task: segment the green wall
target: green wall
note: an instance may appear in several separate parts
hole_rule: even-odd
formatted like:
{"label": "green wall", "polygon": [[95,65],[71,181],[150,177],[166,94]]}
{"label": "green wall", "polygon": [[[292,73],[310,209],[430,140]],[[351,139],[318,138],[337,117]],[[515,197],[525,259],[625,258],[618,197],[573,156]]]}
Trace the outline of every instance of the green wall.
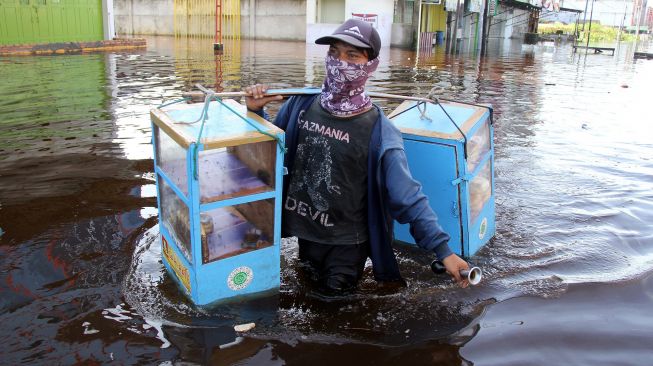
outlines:
{"label": "green wall", "polygon": [[5,45],[12,44],[40,43],[86,41],[97,41],[103,39],[103,27],[102,0],[0,0],[0,43]]}

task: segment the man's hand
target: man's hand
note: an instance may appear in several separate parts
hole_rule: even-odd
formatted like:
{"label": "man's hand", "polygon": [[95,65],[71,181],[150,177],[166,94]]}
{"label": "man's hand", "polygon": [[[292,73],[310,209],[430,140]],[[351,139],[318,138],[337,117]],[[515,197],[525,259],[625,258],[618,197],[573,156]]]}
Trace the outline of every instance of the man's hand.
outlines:
{"label": "man's hand", "polygon": [[264,106],[270,102],[275,101],[279,101],[283,99],[282,95],[269,96],[265,96],[268,86],[264,84],[257,84],[245,88],[244,91],[247,95],[245,99],[246,103],[247,109],[253,111],[260,111]]}
{"label": "man's hand", "polygon": [[465,288],[469,285],[468,280],[460,276],[460,270],[465,269],[469,269],[468,263],[455,254],[451,254],[442,260],[448,274],[453,277],[460,287]]}

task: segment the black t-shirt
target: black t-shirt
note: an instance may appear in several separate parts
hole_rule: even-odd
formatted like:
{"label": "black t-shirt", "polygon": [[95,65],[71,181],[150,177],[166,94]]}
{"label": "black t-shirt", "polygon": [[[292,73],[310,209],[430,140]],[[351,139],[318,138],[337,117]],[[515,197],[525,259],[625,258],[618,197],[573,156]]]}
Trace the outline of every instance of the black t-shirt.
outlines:
{"label": "black t-shirt", "polygon": [[369,142],[373,126],[378,118],[378,110],[374,108],[362,114],[347,118],[334,117],[323,109],[318,97],[305,113],[300,113],[297,123],[299,128],[297,149],[286,198],[283,207],[283,225],[285,233],[311,241],[326,244],[359,244],[368,240],[367,206],[368,153]]}

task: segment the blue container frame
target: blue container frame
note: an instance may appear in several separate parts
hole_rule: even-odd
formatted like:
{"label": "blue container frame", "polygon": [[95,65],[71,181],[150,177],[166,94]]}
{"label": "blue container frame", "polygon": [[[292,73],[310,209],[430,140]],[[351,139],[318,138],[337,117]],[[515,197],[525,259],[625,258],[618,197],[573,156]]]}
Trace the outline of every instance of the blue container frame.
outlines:
{"label": "blue container frame", "polygon": [[[199,151],[205,151],[205,145],[200,143],[191,143],[186,150],[188,186],[188,198],[160,167],[157,160],[157,144],[155,134],[152,134],[152,139],[159,220],[159,227],[162,238],[162,257],[165,268],[185,294],[198,306],[278,291],[280,282],[281,211],[283,170],[283,152],[281,146],[285,146],[285,136],[282,131],[274,134],[279,141],[276,145],[275,176],[275,190],[236,197],[210,203],[200,204],[200,187],[198,178],[192,172],[197,163],[194,157],[199,155]],[[273,245],[248,252],[204,263],[202,257],[200,213],[218,208],[269,199],[274,199]],[[189,208],[191,244],[191,261],[186,257],[179,248],[178,244],[161,220],[162,212],[160,197],[160,183],[162,179]],[[241,271],[248,276],[246,286],[234,288],[228,284]],[[157,130],[159,134],[166,132],[152,121],[152,131]],[[268,128],[248,117],[243,117],[264,129]],[[187,286],[179,272],[187,272]],[[170,250],[166,256],[164,239]],[[198,155],[194,154],[194,148],[198,148]],[[184,268],[178,268],[180,264]]]}
{"label": "blue container frame", "polygon": [[[449,245],[456,254],[467,258],[472,256],[495,235],[496,226],[494,165],[494,130],[491,119],[492,108],[487,106],[486,112],[481,115],[465,133],[465,137],[453,139],[428,136],[402,132],[409,169],[417,180],[422,182],[424,192],[427,196],[432,207],[438,216],[440,224],[451,237]],[[480,173],[487,163],[490,163],[491,181],[491,195],[478,214],[474,222],[471,222],[470,181]],[[467,170],[466,148],[465,144],[467,137],[473,136],[486,122],[489,129],[490,147],[471,172]],[[415,242],[409,231],[409,225],[395,223],[394,232],[396,240],[414,245]],[[439,164],[449,164],[448,170],[455,169],[453,176],[444,176],[444,174],[437,174],[438,170],[432,164],[439,158]],[[447,108],[446,102],[442,105]],[[457,121],[458,126],[463,125]],[[449,192],[443,195],[443,191]]]}

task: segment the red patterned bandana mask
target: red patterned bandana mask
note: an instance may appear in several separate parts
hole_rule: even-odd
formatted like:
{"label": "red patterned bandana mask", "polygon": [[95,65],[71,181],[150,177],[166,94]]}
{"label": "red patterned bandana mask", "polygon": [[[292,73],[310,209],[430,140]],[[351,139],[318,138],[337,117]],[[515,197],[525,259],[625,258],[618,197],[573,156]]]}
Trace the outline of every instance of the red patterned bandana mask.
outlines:
{"label": "red patterned bandana mask", "polygon": [[339,117],[345,117],[362,112],[370,108],[373,105],[370,99],[365,93],[365,84],[367,80],[376,69],[380,60],[376,58],[364,64],[355,64],[340,60],[332,56],[328,55],[326,58],[326,77],[322,87],[320,98],[321,106],[330,113]]}

